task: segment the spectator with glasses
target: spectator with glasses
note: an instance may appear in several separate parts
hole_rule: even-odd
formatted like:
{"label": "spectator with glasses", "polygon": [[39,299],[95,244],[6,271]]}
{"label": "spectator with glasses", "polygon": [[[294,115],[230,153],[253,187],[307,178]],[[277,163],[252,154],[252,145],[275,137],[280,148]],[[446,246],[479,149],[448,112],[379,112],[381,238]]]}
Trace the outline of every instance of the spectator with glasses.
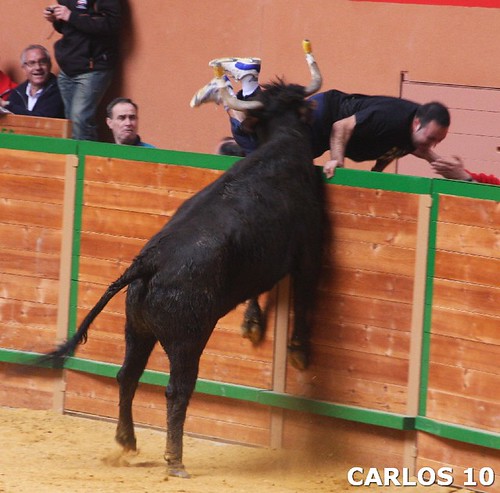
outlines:
{"label": "spectator with glasses", "polygon": [[41,117],[64,118],[65,114],[63,101],[57,83],[57,78],[51,71],[52,66],[50,54],[46,48],[40,45],[33,44],[24,49],[21,55],[21,65],[28,79],[11,91],[8,101],[0,102],[5,107],[11,112],[16,114]]}

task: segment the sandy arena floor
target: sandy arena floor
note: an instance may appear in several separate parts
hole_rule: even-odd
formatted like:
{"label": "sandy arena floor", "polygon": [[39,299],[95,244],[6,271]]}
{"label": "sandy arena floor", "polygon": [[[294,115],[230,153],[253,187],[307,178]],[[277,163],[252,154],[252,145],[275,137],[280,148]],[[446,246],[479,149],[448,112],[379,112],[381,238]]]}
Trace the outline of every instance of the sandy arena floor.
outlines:
{"label": "sandy arena floor", "polygon": [[[160,492],[191,493],[281,493],[302,492],[315,493],[365,491],[368,487],[354,487],[348,483],[345,469],[334,470],[327,460],[313,462],[299,453],[241,446],[185,437],[184,461],[192,479],[167,478],[163,459],[164,433],[149,429],[137,429],[139,455],[122,457],[118,446],[114,444],[114,423],[56,414],[52,412],[4,408],[0,408],[0,493],[134,493],[139,492],[156,493]],[[457,488],[422,487],[410,487],[411,493],[450,493]],[[395,492],[396,487],[382,488],[386,493]]]}

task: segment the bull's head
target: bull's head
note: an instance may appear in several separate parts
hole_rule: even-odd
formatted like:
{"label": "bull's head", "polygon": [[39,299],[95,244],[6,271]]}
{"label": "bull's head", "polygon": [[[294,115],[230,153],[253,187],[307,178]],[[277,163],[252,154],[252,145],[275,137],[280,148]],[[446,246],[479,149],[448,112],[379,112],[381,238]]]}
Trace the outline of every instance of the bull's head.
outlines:
{"label": "bull's head", "polygon": [[[223,77],[224,73],[223,67],[219,64],[214,67],[215,75],[217,79],[220,95],[225,106],[232,109],[246,112],[250,110],[259,109],[263,107],[263,103],[259,101],[247,101],[239,100],[236,96],[229,94],[226,83]],[[306,97],[311,95],[318,91],[322,84],[322,77],[317,64],[312,53],[311,44],[309,40],[303,40],[302,45],[306,56],[306,60],[309,66],[312,78],[310,84],[303,89]]]}

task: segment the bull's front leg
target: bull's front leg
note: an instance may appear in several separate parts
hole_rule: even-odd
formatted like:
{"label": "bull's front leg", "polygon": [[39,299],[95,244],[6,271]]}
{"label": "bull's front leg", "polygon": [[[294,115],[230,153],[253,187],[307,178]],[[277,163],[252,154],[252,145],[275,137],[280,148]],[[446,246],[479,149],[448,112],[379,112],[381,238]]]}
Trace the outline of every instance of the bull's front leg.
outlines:
{"label": "bull's front leg", "polygon": [[243,338],[249,339],[254,345],[259,343],[262,340],[264,332],[264,317],[257,298],[252,298],[248,300],[248,304],[244,314],[244,317],[241,328]]}
{"label": "bull's front leg", "polygon": [[[294,321],[294,325],[291,339],[288,349],[288,358],[291,365],[300,370],[304,370],[309,366],[310,360],[310,316],[313,310],[316,297],[316,290],[318,282],[321,256],[319,248],[317,250],[311,249],[308,255],[304,255],[300,268],[292,274],[293,291]],[[321,242],[318,240],[316,245],[320,246]]]}

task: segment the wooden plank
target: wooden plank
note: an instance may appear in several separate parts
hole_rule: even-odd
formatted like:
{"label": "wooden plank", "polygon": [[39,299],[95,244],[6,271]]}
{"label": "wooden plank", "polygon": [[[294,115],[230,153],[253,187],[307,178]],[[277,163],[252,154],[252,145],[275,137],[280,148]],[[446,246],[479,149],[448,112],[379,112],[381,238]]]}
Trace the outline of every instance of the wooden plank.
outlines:
{"label": "wooden plank", "polygon": [[476,256],[450,252],[437,251],[435,259],[435,277],[455,281],[460,281],[469,284],[480,284],[493,287],[500,287],[500,281],[498,273],[500,272],[500,257],[497,259],[493,258]]}
{"label": "wooden plank", "polygon": [[30,276],[22,276],[0,272],[0,299],[11,300],[22,300],[37,303],[56,305],[57,301],[59,284],[57,280]]}
{"label": "wooden plank", "polygon": [[31,202],[27,200],[3,199],[0,202],[0,216],[3,223],[11,224],[15,224],[23,226],[35,226],[56,229],[60,229],[62,221],[62,206],[55,204],[51,204]]}
{"label": "wooden plank", "polygon": [[0,347],[8,349],[13,349],[19,351],[23,351],[43,353],[53,350],[56,344],[56,327],[55,322],[46,326],[34,325],[29,323],[25,323],[8,320],[2,320],[0,323]]}
{"label": "wooden plank", "polygon": [[61,205],[63,201],[64,185],[64,181],[60,179],[56,179],[51,177],[47,177],[4,174],[0,172],[0,196],[5,199],[27,200],[30,202],[38,202]]}
{"label": "wooden plank", "polygon": [[156,214],[145,214],[128,211],[122,211],[90,207],[85,207],[82,219],[82,230],[97,233],[103,233],[118,236],[148,239],[155,233],[162,228],[169,218],[168,216]]}
{"label": "wooden plank", "polygon": [[45,153],[30,151],[15,150],[0,148],[0,172],[4,174],[45,177],[50,177],[63,180],[65,175],[65,166],[66,156],[58,154]]}
{"label": "wooden plank", "polygon": [[51,409],[53,393],[53,384],[54,380],[60,379],[60,372],[58,371],[35,367],[24,367],[22,372],[19,371],[19,366],[0,362],[0,405],[17,408],[25,408],[39,410]]}
{"label": "wooden plank", "polygon": [[409,303],[412,301],[413,289],[413,278],[409,276],[399,275],[393,273],[379,272],[335,266],[333,269],[323,268],[318,288],[322,291],[339,294],[351,295],[390,301],[395,301],[403,303]]}
{"label": "wooden plank", "polygon": [[446,195],[440,195],[439,204],[439,222],[446,222],[467,225],[475,227],[483,227],[497,229],[500,222],[500,208],[497,202],[493,201]]}
{"label": "wooden plank", "polygon": [[316,374],[314,379],[305,383],[295,380],[287,385],[286,392],[292,395],[297,395],[329,402],[395,413],[404,414],[406,410],[408,394],[406,386],[374,381],[347,376],[341,372],[325,371],[324,374]]}
{"label": "wooden plank", "polygon": [[49,329],[55,327],[57,313],[56,306],[52,305],[19,300],[0,298],[0,320],[7,324],[14,324],[18,323],[27,326],[32,326],[45,327]]}
{"label": "wooden plank", "polygon": [[315,318],[330,326],[336,326],[340,324],[348,323],[359,324],[409,332],[411,325],[411,305],[407,304],[367,298],[352,296],[337,295],[333,294],[320,292],[318,295],[318,301],[315,310]]}
{"label": "wooden plank", "polygon": [[415,254],[415,250],[413,249],[395,247],[376,243],[366,243],[338,240],[326,247],[326,264],[329,266],[340,266],[344,268],[367,270],[368,271],[392,273],[400,275],[412,276],[414,272]]}
{"label": "wooden plank", "polygon": [[0,249],[0,272],[24,276],[43,277],[51,279],[58,279],[59,271],[59,260],[58,255],[7,249]]}
{"label": "wooden plank", "polygon": [[419,466],[428,462],[434,465],[438,464],[452,466],[456,474],[470,467],[474,468],[477,471],[484,467],[491,467],[498,475],[500,470],[500,450],[498,450],[460,442],[420,432],[418,437],[419,449]]}
{"label": "wooden plank", "polygon": [[102,286],[106,286],[118,278],[131,263],[126,259],[113,262],[110,260],[104,260],[82,256],[80,257],[79,272],[79,280],[80,282],[97,284]]}
{"label": "wooden plank", "polygon": [[492,344],[500,345],[500,332],[497,327],[500,327],[500,316],[497,317],[436,307],[433,307],[432,316],[432,333],[451,337]]}
{"label": "wooden plank", "polygon": [[475,284],[468,284],[460,282],[441,279],[435,279],[434,286],[433,306],[443,308],[453,309],[473,312],[478,314],[482,314],[496,316],[500,314],[498,302],[500,298],[500,286],[486,286]]}
{"label": "wooden plank", "polygon": [[66,119],[10,114],[2,114],[0,117],[0,127],[2,132],[50,137],[71,138],[71,121]]}
{"label": "wooden plank", "polygon": [[397,218],[379,217],[374,217],[366,215],[345,213],[333,213],[330,220],[334,233],[334,241],[342,240],[374,243],[409,248],[415,248],[416,238],[416,222]]}
{"label": "wooden plank", "polygon": [[487,258],[500,259],[500,241],[499,237],[500,215],[499,220],[495,227],[474,226],[452,223],[439,222],[436,241],[436,248],[439,250],[446,250],[452,252],[483,256]]}
{"label": "wooden plank", "polygon": [[84,204],[88,206],[112,209],[125,210],[153,214],[158,214],[172,216],[177,209],[186,199],[190,198],[194,194],[183,191],[169,190],[164,190],[153,188],[130,186],[115,183],[85,182],[84,193]]}
{"label": "wooden plank", "polygon": [[[340,377],[356,378],[370,382],[377,382],[405,387],[407,383],[408,359],[398,358],[392,356],[378,355],[321,346],[314,346],[310,368],[302,372],[290,368],[288,385],[294,384],[312,390],[313,387],[328,387],[332,379],[328,376],[333,372]],[[299,395],[305,395],[301,391]]]}
{"label": "wooden plank", "polygon": [[118,237],[107,234],[100,234],[92,232],[82,232],[80,239],[80,247],[82,254],[90,256],[97,259],[108,260],[123,262],[131,262],[134,257],[138,254],[140,250],[146,243],[145,239]]}
{"label": "wooden plank", "polygon": [[482,401],[494,401],[498,398],[493,389],[500,389],[500,374],[489,373],[467,368],[452,366],[431,362],[429,376],[429,387],[436,391],[449,394],[453,394],[459,397],[465,397]]}
{"label": "wooden plank", "polygon": [[410,336],[409,332],[394,330],[373,326],[352,323],[332,324],[323,323],[319,320],[314,319],[312,335],[312,341],[313,345],[322,345],[334,348],[386,356],[392,356],[398,358],[408,359],[409,355],[410,340]]}
{"label": "wooden plank", "polygon": [[376,218],[384,217],[402,220],[415,221],[418,213],[418,195],[406,193],[346,186],[334,185],[327,187],[325,201],[326,199],[326,210],[334,212],[343,212],[351,214],[361,214]]}
{"label": "wooden plank", "polygon": [[309,414],[286,411],[285,416],[284,444],[285,448],[311,452],[312,457],[325,456],[331,457],[332,465],[336,464],[341,465],[344,472],[354,465],[384,468],[389,464],[393,467],[403,467],[402,459],[404,442],[404,435],[401,431],[345,421],[316,415],[312,421]]}
{"label": "wooden plank", "polygon": [[427,416],[428,418],[469,427],[476,428],[497,433],[500,428],[500,402],[489,400],[480,400],[456,395],[429,389],[427,401]]}
{"label": "wooden plank", "polygon": [[86,156],[85,161],[86,171],[85,175],[87,181],[105,181],[109,183],[114,183],[144,187],[150,187],[165,190],[180,190],[194,193],[211,183],[223,172],[207,168],[196,168],[174,165],[151,163],[93,156]]}
{"label": "wooden plank", "polygon": [[31,251],[35,251],[41,253],[55,254],[60,252],[61,244],[61,232],[56,229],[51,229],[43,227],[15,224],[8,224],[0,222],[0,249],[15,249]]}
{"label": "wooden plank", "polygon": [[449,337],[433,334],[431,337],[431,346],[430,361],[435,363],[488,373],[494,374],[498,373],[498,362],[500,359],[500,345],[459,339],[453,339]]}

